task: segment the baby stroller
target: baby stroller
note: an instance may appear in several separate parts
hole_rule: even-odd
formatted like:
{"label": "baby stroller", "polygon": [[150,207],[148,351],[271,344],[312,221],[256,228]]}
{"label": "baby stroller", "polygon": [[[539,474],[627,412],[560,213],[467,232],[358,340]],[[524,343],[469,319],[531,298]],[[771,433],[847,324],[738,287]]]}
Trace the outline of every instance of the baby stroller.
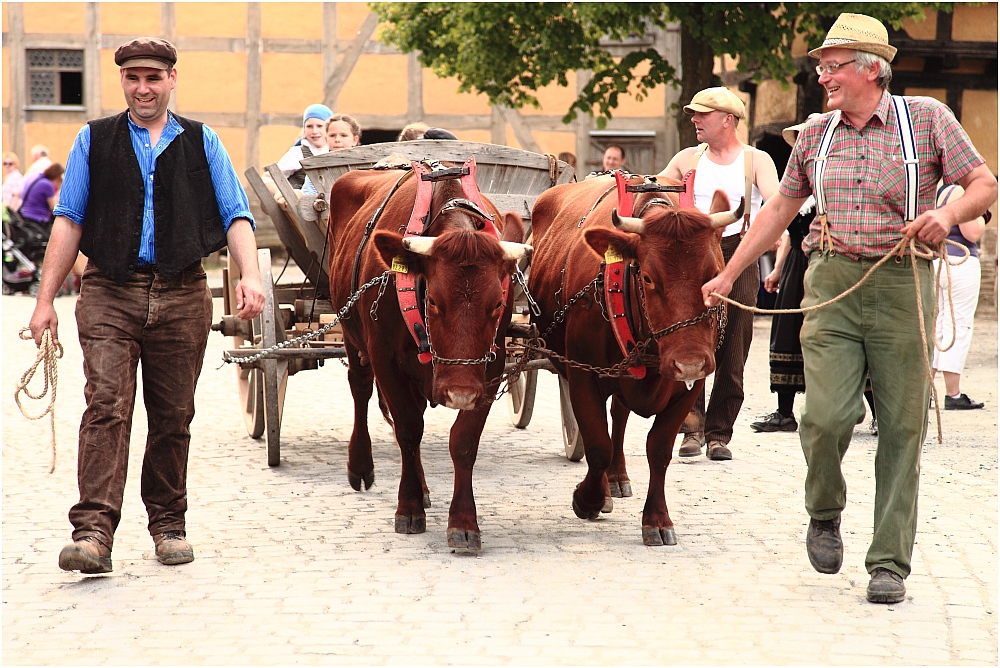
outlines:
{"label": "baby stroller", "polygon": [[39,223],[24,218],[15,211],[7,210],[8,219],[4,221],[3,232],[3,252],[2,285],[4,295],[9,295],[24,291],[33,297],[37,294],[41,272],[41,267],[49,237],[49,230]]}

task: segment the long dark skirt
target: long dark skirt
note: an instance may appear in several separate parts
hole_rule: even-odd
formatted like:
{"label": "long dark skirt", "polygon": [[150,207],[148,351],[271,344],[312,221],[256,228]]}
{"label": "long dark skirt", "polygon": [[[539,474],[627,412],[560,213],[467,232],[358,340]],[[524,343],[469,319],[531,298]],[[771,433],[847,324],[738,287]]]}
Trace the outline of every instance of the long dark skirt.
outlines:
{"label": "long dark skirt", "polygon": [[[803,314],[777,314],[773,316],[770,341],[770,388],[772,392],[804,392],[805,388],[800,331],[803,321]],[[779,290],[774,309],[799,309],[804,293],[803,281],[808,260],[798,245],[793,245],[783,265],[779,282]]]}

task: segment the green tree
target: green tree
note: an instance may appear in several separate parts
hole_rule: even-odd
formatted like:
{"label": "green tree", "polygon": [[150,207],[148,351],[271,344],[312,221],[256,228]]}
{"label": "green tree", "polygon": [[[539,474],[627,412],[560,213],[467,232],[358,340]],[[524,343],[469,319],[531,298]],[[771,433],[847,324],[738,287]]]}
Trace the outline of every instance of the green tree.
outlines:
{"label": "green tree", "polygon": [[[604,127],[622,97],[632,88],[637,99],[642,100],[653,87],[667,84],[679,87],[682,101],[713,83],[713,58],[724,54],[737,59],[739,71],[752,73],[756,79],[773,78],[784,81],[798,70],[790,49],[799,34],[810,48],[820,45],[830,25],[841,12],[865,13],[899,29],[906,18],[923,19],[925,8],[943,8],[949,12],[951,3],[681,3],[558,2],[528,3],[459,2],[423,3],[369,3],[385,25],[381,39],[405,52],[420,51],[419,61],[440,76],[455,76],[460,83],[459,91],[485,93],[492,103],[519,108],[525,105],[540,106],[534,92],[553,82],[566,87],[568,71],[583,70],[593,72],[563,119],[567,124],[581,112],[596,116],[598,127]],[[677,64],[668,62],[653,48],[637,49],[618,59],[601,42],[603,38],[619,41],[653,27],[663,28],[672,21],[681,22],[681,50],[684,76],[679,78]],[[693,131],[684,118],[677,119],[683,145],[695,143]]]}

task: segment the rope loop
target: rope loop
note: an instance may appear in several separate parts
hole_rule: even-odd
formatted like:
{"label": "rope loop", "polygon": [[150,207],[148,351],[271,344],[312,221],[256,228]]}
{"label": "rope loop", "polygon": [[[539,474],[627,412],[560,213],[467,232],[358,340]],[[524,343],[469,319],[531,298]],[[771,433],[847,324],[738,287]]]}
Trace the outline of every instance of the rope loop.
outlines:
{"label": "rope loop", "polygon": [[[35,361],[22,376],[16,387],[14,398],[17,405],[23,416],[29,420],[39,420],[46,415],[50,415],[50,423],[52,455],[49,473],[54,472],[56,459],[55,422],[54,411],[57,389],[57,360],[63,358],[64,350],[61,344],[53,342],[50,329],[46,329],[43,333]],[[22,404],[20,396],[22,392],[29,398],[33,400],[43,400],[51,388],[51,393],[48,405],[42,412],[36,415],[30,415]],[[28,387],[38,370],[40,365],[42,369],[43,386],[40,392],[36,394]],[[23,327],[18,334],[21,340],[33,340],[29,327]]]}

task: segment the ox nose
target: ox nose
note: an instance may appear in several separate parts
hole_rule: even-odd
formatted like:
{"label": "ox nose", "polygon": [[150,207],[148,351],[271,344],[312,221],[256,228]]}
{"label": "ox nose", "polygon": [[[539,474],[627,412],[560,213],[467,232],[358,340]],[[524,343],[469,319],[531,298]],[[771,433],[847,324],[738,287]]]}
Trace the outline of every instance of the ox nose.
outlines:
{"label": "ox nose", "polygon": [[461,410],[473,410],[476,406],[481,393],[463,387],[459,389],[451,389],[446,392],[447,399],[444,403],[446,407]]}
{"label": "ox nose", "polygon": [[704,368],[705,370],[705,360],[703,359],[693,363],[687,363],[675,360],[674,363],[676,380],[696,380],[705,377]]}

